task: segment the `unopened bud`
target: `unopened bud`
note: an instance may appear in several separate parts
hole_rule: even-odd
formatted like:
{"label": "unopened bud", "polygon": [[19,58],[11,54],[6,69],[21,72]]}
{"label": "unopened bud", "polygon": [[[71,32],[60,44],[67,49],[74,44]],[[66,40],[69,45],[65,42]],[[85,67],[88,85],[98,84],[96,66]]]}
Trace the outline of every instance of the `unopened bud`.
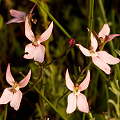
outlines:
{"label": "unopened bud", "polygon": [[68,40],[67,44],[68,48],[72,48],[75,44],[75,39],[71,38],[69,39]]}

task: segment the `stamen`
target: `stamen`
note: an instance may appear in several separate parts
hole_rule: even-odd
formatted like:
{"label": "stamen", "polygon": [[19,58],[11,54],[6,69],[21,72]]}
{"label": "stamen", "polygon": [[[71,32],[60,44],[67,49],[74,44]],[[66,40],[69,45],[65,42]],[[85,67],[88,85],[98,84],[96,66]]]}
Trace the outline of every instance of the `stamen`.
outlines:
{"label": "stamen", "polygon": [[12,92],[14,93],[19,90],[19,85],[16,81],[12,87]]}

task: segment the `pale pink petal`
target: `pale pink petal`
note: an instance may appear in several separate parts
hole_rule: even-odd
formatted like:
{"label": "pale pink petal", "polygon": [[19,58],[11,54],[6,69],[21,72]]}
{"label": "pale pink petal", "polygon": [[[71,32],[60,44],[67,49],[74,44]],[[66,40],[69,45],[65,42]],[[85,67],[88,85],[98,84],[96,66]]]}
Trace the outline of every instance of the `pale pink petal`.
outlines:
{"label": "pale pink petal", "polygon": [[24,12],[12,9],[10,11],[11,16],[15,17],[19,17],[20,18],[21,17],[22,18],[26,16],[26,13]]}
{"label": "pale pink petal", "polygon": [[31,41],[33,41],[35,39],[34,34],[32,31],[28,22],[28,17],[26,17],[25,24],[25,34],[27,38]]}
{"label": "pale pink petal", "polygon": [[98,47],[98,43],[95,37],[94,38],[92,31],[91,34],[91,46],[92,46],[94,51],[96,51],[97,47]]}
{"label": "pale pink petal", "polygon": [[23,18],[14,18],[10,20],[5,24],[16,23],[24,22],[26,20]]}
{"label": "pale pink petal", "polygon": [[105,36],[108,36],[110,32],[110,29],[107,23],[105,24],[104,24],[102,29],[101,30],[98,35],[98,37],[102,37],[104,40]]}
{"label": "pale pink petal", "polygon": [[12,91],[12,87],[8,87],[10,88],[7,88],[4,90],[0,99],[0,104],[6,104],[11,101],[13,93]]}
{"label": "pale pink petal", "polygon": [[89,69],[86,77],[84,80],[79,86],[80,91],[81,91],[85,90],[88,86],[90,81],[90,72]]}
{"label": "pale pink petal", "polygon": [[73,91],[74,89],[74,85],[69,75],[68,69],[67,68],[65,77],[66,81],[66,85],[69,90]]}
{"label": "pale pink petal", "polygon": [[92,59],[93,63],[107,74],[110,74],[110,71],[111,69],[109,65],[101,60],[100,58],[96,57],[92,57]]}
{"label": "pale pink petal", "polygon": [[105,51],[98,51],[97,53],[98,57],[106,63],[113,65],[119,63],[120,61],[118,58],[116,58],[109,54]]}
{"label": "pale pink petal", "polygon": [[106,42],[111,41],[114,37],[119,36],[120,36],[120,34],[112,34],[106,37],[108,38],[104,41]]}
{"label": "pale pink petal", "polygon": [[89,112],[89,108],[87,100],[85,95],[81,93],[77,96],[77,106],[80,111],[87,113]]}
{"label": "pale pink petal", "polygon": [[78,46],[82,53],[86,56],[91,56],[90,51],[79,44],[76,44],[76,46]]}
{"label": "pale pink petal", "polygon": [[17,90],[15,94],[14,92],[12,99],[10,103],[11,108],[12,107],[17,111],[19,109],[22,97],[22,93],[19,89],[18,92]]}
{"label": "pale pink petal", "polygon": [[32,9],[31,9],[29,13],[32,14],[32,13],[34,9],[37,4],[35,4]]}
{"label": "pale pink petal", "polygon": [[26,59],[33,59],[35,52],[36,48],[35,50],[35,46],[32,45],[32,43],[28,44],[27,44],[25,48],[25,53],[26,53],[23,57]]}
{"label": "pale pink petal", "polygon": [[53,28],[53,21],[52,21],[48,28],[38,39],[40,42],[40,43],[46,41],[50,36],[52,32]]}
{"label": "pale pink petal", "polygon": [[31,70],[30,70],[26,77],[24,79],[19,82],[19,88],[21,88],[25,87],[28,83],[30,79],[31,75]]}
{"label": "pale pink petal", "polygon": [[75,111],[76,107],[76,95],[73,93],[72,93],[68,95],[68,103],[66,111],[68,115],[69,114]]}
{"label": "pale pink petal", "polygon": [[13,86],[15,81],[11,73],[10,68],[10,62],[7,67],[6,75],[6,79],[8,83],[12,86]]}
{"label": "pale pink petal", "polygon": [[45,47],[43,45],[39,44],[40,45],[36,47],[34,56],[34,60],[40,62],[41,64],[44,60],[45,52]]}

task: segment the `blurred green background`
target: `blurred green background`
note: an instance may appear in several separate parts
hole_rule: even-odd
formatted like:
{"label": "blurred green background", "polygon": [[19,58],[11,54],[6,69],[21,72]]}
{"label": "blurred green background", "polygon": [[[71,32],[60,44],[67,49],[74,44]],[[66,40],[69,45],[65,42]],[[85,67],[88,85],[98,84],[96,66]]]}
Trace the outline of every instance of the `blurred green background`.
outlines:
{"label": "blurred green background", "polygon": [[[0,96],[4,89],[9,86],[6,80],[6,69],[9,62],[11,65],[11,70],[12,74],[16,81],[20,81],[23,77],[18,73],[21,71],[26,75],[31,67],[32,71],[32,76],[31,81],[35,82],[38,77],[40,73],[38,66],[33,60],[23,59],[25,45],[31,42],[25,37],[25,28],[24,23],[12,23],[7,25],[6,22],[12,18],[9,11],[10,9],[14,9],[28,13],[33,6],[34,5],[33,0],[0,0]],[[76,39],[76,43],[88,48],[90,45],[90,41],[88,38],[88,34],[87,30],[89,22],[89,8],[90,0],[45,0],[41,1],[39,0],[42,4],[57,20],[65,29],[72,37]],[[75,45],[68,54],[64,57],[58,60],[43,71],[42,82],[39,82],[36,86],[50,101],[55,107],[59,99],[67,90],[65,83],[65,72],[68,67],[73,83],[79,75],[80,70],[84,69],[90,59],[88,57],[87,59]],[[99,71],[98,72],[92,63],[90,67],[91,74],[91,78],[87,93],[87,97],[91,112],[93,116],[98,120],[104,120],[108,110],[106,94],[105,85],[107,85],[107,89],[110,87],[109,83],[110,82],[119,79],[120,74],[116,72],[116,68],[113,66],[111,66],[112,69],[110,77],[106,75],[109,80],[109,82],[107,81],[101,75]],[[49,118],[53,120],[61,119],[53,109],[32,89],[27,93],[23,97],[21,102],[20,109],[16,112],[8,103],[8,111],[7,120],[36,120]],[[61,56],[65,53],[67,47],[67,43],[68,37],[54,24],[53,32],[50,38],[46,42],[42,43],[46,48],[45,63],[48,63]],[[115,33],[120,33],[120,0],[102,0],[105,13],[108,23],[110,27],[110,34]],[[36,24],[31,23],[33,32],[37,35],[43,33],[47,28],[47,27],[52,20],[47,15],[38,5],[34,10],[35,16],[34,14],[33,18],[38,20]],[[104,23],[104,20],[100,6],[99,1],[95,0],[94,5],[93,20],[93,24],[92,29],[98,33],[101,29]],[[66,114],[67,100],[67,95],[60,101],[58,109],[68,120],[82,120],[84,114],[78,110],[73,113],[69,115]],[[113,54],[118,57],[114,50],[115,49],[120,49],[120,37],[116,37],[113,41],[114,47],[111,47],[110,43],[106,43],[104,50],[111,54]],[[0,105],[0,119],[2,120],[5,112],[5,105]],[[113,117],[116,113],[115,109],[111,103],[109,107],[111,117]],[[108,90],[110,98],[116,101],[115,95],[109,90]],[[31,86],[27,86],[20,91],[24,92]],[[89,120],[89,116],[86,114],[85,120]]]}

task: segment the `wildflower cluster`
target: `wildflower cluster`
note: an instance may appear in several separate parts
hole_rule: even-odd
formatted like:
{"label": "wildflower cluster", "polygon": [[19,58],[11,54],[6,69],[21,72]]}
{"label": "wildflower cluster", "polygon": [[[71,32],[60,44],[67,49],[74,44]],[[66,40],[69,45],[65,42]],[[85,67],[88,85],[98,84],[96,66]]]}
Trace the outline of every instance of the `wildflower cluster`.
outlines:
{"label": "wildflower cluster", "polygon": [[[75,44],[75,39],[71,38],[69,38],[67,43],[67,47],[66,47],[68,51],[76,45],[86,57],[91,57],[91,61],[100,69],[105,73],[105,74],[110,75],[111,71],[111,69],[109,65],[114,65],[120,62],[119,58],[114,57],[107,52],[103,50],[104,47],[107,42],[111,41],[114,37],[119,36],[120,36],[120,34],[113,34],[109,35],[110,31],[110,29],[107,23],[106,22],[103,26],[103,27],[99,33],[97,34],[95,31],[95,37],[94,34],[88,28],[88,32],[90,32],[91,36],[91,44],[90,49],[88,49],[84,47],[80,44]],[[34,9],[37,4],[36,3],[27,15],[25,12],[11,9],[10,12],[11,16],[15,17],[14,18],[8,21],[7,24],[14,23],[18,23],[25,22],[25,36],[32,42],[25,46],[25,53],[23,57],[23,58],[28,59],[32,59],[37,62],[39,63],[43,63],[44,62],[45,52],[45,47],[41,43],[47,40],[48,40],[52,33],[53,29],[53,25],[54,20],[53,20],[45,31],[39,36],[35,36],[31,28],[32,28],[30,24],[29,24],[32,20],[36,25],[36,20],[31,17],[36,13],[32,13]],[[68,71],[68,67],[66,71],[65,77],[66,85],[67,89],[73,92],[68,95],[68,97],[66,113],[70,114],[76,110],[77,107],[79,109],[78,110],[82,112],[89,113],[90,111],[86,96],[82,93],[81,92],[88,88],[90,81],[90,69],[87,69],[87,74],[83,81],[80,84],[77,79],[74,84],[72,80],[71,79]],[[4,90],[3,93],[0,98],[0,104],[6,104],[10,102],[10,106],[17,110],[20,108],[20,104],[22,99],[22,93],[19,89],[25,87],[28,83],[30,79],[31,75],[31,68],[28,73],[19,83],[15,81],[11,73],[10,67],[10,63],[8,63],[8,66],[6,72],[6,78],[7,82],[13,87],[9,87]],[[49,65],[53,63],[52,61],[51,63],[47,65],[43,65],[44,68]],[[66,52],[65,56],[68,53]],[[84,72],[86,69],[85,67]]]}

